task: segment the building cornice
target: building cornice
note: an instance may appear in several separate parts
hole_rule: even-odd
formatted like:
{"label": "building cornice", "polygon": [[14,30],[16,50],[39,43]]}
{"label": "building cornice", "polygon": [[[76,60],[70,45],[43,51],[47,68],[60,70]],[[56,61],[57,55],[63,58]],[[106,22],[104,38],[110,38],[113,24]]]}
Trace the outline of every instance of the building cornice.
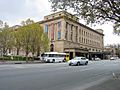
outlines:
{"label": "building cornice", "polygon": [[103,36],[104,36],[104,34],[97,31],[83,24],[81,24],[81,23],[74,20],[66,16],[58,16],[60,17],[55,17],[51,19],[39,21],[38,23],[41,24],[52,21],[60,19],[66,19],[78,24],[79,25],[84,27],[90,30]]}
{"label": "building cornice", "polygon": [[104,48],[100,47],[102,48],[98,47],[95,46],[82,43],[75,42],[63,40],[54,40],[53,42],[59,41],[57,42],[62,41],[75,44],[80,44],[78,45],[82,46],[80,45],[92,48],[102,49]]}
{"label": "building cornice", "polygon": [[78,24],[81,26],[82,26],[94,32],[104,36],[105,35],[101,33],[85,25],[72,19],[65,16],[66,19]]}

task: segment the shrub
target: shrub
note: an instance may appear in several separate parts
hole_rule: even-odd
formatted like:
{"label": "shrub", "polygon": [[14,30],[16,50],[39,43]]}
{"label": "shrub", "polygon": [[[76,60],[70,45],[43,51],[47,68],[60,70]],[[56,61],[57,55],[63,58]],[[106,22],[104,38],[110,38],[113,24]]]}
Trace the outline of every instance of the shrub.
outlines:
{"label": "shrub", "polygon": [[5,60],[18,61],[21,61],[32,60],[32,57],[19,56],[2,56],[4,57],[0,57],[1,62],[3,60]]}

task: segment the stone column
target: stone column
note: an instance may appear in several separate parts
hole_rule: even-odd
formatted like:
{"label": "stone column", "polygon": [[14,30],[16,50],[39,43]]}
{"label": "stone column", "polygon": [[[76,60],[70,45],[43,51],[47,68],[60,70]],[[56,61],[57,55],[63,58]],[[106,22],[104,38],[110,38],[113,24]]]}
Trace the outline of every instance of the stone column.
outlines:
{"label": "stone column", "polygon": [[73,53],[73,59],[76,55],[75,54],[75,50]]}

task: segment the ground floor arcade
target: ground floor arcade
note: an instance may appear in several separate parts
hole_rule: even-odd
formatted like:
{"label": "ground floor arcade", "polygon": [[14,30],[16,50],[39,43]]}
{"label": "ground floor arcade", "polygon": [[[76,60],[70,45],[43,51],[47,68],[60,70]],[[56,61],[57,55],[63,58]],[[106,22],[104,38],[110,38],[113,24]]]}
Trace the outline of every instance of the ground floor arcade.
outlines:
{"label": "ground floor arcade", "polygon": [[104,57],[102,52],[88,52],[90,51],[86,49],[72,48],[66,48],[65,47],[64,52],[69,54],[70,55],[70,59],[71,59],[77,56],[83,56],[89,59],[90,60],[94,60],[96,58],[104,59],[102,58]]}

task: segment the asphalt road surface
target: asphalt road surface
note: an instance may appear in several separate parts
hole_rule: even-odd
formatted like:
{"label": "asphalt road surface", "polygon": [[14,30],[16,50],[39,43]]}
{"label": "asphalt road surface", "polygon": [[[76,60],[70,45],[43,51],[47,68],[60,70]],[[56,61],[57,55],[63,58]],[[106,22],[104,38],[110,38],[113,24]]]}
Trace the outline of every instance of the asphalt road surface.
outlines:
{"label": "asphalt road surface", "polygon": [[[0,90],[110,90],[109,88],[113,87],[112,88],[111,90],[120,90],[119,84],[120,82],[120,77],[119,79],[120,71],[120,60],[111,61],[107,60],[109,61],[90,61],[88,65],[74,66],[68,66],[68,64],[66,63],[56,63],[38,64],[18,64],[4,65],[0,65]],[[117,86],[117,87],[115,86],[116,84]],[[112,79],[112,84],[111,82]],[[110,87],[108,88],[106,87]]]}

